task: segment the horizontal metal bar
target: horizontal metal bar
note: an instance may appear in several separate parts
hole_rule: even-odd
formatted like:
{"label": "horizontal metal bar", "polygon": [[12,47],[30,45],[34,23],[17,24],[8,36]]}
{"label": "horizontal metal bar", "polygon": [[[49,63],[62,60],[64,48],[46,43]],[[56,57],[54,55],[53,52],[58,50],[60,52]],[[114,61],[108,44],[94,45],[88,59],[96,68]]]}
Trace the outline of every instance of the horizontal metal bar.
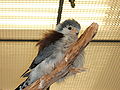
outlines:
{"label": "horizontal metal bar", "polygon": [[11,42],[38,42],[40,40],[36,40],[26,39],[0,39],[0,41],[3,41],[8,42],[6,41]]}
{"label": "horizontal metal bar", "polygon": [[[6,41],[11,42],[38,42],[39,40],[26,39],[0,39],[0,41],[5,41],[8,42]],[[93,40],[90,42],[120,42],[120,40]]]}
{"label": "horizontal metal bar", "polygon": [[120,42],[120,40],[93,40],[90,42]]}

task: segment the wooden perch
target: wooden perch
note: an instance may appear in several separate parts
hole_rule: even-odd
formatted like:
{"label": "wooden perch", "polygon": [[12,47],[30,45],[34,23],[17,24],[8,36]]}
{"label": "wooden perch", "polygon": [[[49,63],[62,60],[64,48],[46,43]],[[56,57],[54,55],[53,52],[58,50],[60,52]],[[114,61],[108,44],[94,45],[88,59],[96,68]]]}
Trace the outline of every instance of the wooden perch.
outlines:
{"label": "wooden perch", "polygon": [[66,75],[67,73],[71,72],[71,68],[70,67],[71,65],[74,61],[76,56],[80,53],[81,53],[81,52],[89,43],[95,35],[97,32],[98,28],[98,24],[96,23],[92,23],[79,38],[76,42],[72,44],[66,52],[66,53],[62,61],[58,64],[56,66],[52,72],[48,75],[45,75],[39,79],[31,85],[25,88],[24,90],[44,90],[46,89],[55,82]]}

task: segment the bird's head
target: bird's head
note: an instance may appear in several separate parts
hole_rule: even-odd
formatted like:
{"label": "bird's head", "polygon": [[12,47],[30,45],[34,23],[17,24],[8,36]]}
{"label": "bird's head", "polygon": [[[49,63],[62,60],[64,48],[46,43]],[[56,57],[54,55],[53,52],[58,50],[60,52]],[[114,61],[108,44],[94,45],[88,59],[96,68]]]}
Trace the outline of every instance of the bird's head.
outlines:
{"label": "bird's head", "polygon": [[69,34],[78,35],[79,31],[80,31],[81,27],[79,23],[73,19],[70,19],[66,20],[63,22],[57,25],[56,30],[61,33],[65,34]]}

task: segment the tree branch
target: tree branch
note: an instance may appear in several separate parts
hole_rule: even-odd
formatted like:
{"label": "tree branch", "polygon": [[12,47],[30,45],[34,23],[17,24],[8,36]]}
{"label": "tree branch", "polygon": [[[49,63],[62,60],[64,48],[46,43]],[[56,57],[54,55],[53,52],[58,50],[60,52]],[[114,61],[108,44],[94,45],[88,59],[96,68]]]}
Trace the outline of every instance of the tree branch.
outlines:
{"label": "tree branch", "polygon": [[71,67],[71,65],[74,61],[76,56],[80,53],[81,53],[81,52],[89,43],[95,35],[97,32],[98,28],[98,24],[96,23],[92,23],[85,31],[78,39],[75,43],[72,44],[66,52],[66,53],[63,59],[60,63],[56,65],[54,69],[49,75],[45,75],[39,79],[31,85],[25,88],[24,90],[44,90],[46,89],[55,82],[66,75],[68,73],[71,71],[70,65]]}

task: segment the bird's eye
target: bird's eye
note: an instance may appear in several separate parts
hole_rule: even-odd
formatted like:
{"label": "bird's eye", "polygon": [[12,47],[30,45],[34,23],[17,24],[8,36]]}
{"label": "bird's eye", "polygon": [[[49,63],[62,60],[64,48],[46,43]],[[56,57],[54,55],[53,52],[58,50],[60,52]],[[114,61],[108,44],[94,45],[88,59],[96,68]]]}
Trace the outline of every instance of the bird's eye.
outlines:
{"label": "bird's eye", "polygon": [[68,27],[69,30],[73,29],[71,28],[73,27]]}

